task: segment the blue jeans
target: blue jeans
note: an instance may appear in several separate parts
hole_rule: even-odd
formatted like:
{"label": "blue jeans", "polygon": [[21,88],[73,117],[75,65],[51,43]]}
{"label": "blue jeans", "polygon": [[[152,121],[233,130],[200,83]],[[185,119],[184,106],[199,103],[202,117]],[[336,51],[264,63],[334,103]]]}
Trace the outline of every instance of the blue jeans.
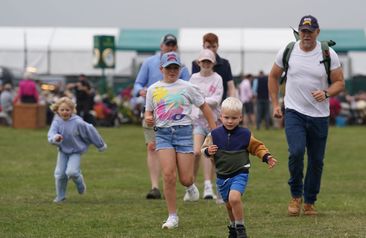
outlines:
{"label": "blue jeans", "polygon": [[78,191],[84,187],[83,177],[80,170],[80,161],[81,159],[80,154],[66,154],[60,151],[59,150],[58,155],[57,162],[54,174],[55,178],[56,191],[56,195],[59,200],[64,199],[66,195],[66,191],[68,179],[72,179],[77,187]]}
{"label": "blue jeans", "polygon": [[[323,163],[325,151],[328,132],[328,117],[310,117],[291,109],[286,109],[285,114],[285,130],[288,144],[289,156],[288,166],[290,174],[290,178],[288,182],[290,186],[292,197],[300,197],[304,196],[304,203],[314,204],[317,199],[317,195],[320,190],[320,186],[323,167]],[[306,148],[308,160],[305,178],[303,182],[304,156]]]}

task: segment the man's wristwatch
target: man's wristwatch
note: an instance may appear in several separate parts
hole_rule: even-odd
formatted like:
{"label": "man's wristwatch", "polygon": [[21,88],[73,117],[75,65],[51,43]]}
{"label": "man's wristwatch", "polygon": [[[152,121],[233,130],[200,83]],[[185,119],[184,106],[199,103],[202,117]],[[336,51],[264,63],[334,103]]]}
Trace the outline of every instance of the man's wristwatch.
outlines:
{"label": "man's wristwatch", "polygon": [[324,92],[325,97],[326,99],[329,98],[329,94],[327,90],[323,90]]}

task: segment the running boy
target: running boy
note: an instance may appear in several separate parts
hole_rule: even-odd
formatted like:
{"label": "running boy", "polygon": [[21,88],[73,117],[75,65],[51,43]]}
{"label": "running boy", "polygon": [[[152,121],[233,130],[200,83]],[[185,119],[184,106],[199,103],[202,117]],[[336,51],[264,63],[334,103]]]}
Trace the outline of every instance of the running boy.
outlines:
{"label": "running boy", "polygon": [[216,126],[212,116],[212,111],[200,93],[199,89],[192,84],[178,78],[181,65],[178,55],[174,52],[169,52],[162,55],[161,62],[161,70],[163,75],[163,79],[155,83],[148,88],[146,99],[146,103],[145,120],[148,126],[155,126],[156,136],[156,148],[162,169],[164,185],[164,194],[167,205],[169,216],[162,228],[172,229],[178,227],[178,220],[176,205],[176,172],[178,171],[180,183],[190,190],[193,183],[193,165],[194,161],[193,150],[192,125],[191,112],[193,105],[200,108],[208,122],[210,128],[215,128]]}
{"label": "running boy", "polygon": [[72,179],[76,185],[77,190],[79,194],[84,194],[86,190],[85,182],[81,173],[80,166],[81,154],[85,152],[90,144],[94,144],[98,149],[99,151],[103,151],[108,147],[92,124],[87,123],[80,117],[76,115],[76,105],[72,100],[66,97],[61,97],[56,103],[51,106],[51,110],[55,113],[55,115],[48,133],[48,142],[58,146],[58,154],[56,167],[54,172],[56,189],[56,197],[54,200],[55,203],[60,203],[66,199],[66,191],[68,180]]}
{"label": "running boy", "polygon": [[[200,67],[200,71],[191,75],[190,82],[195,85],[201,90],[202,94],[205,98],[206,103],[209,105],[213,112],[214,119],[217,124],[220,111],[220,105],[223,93],[223,85],[221,76],[213,70],[213,68],[216,62],[215,55],[210,49],[203,49],[200,53],[197,62]],[[199,164],[201,159],[201,147],[205,138],[210,131],[207,120],[205,119],[203,115],[197,107],[194,107],[192,111],[192,116],[194,123],[194,128],[193,132],[194,136],[194,153],[195,157],[194,170],[194,179],[196,180],[199,168]],[[212,162],[209,160],[202,160],[204,180],[204,188],[203,199],[213,199],[214,195],[212,187],[212,179],[214,172]],[[184,201],[197,201],[199,198],[199,192],[197,188],[196,190],[195,197],[189,195],[193,194],[186,191],[184,198]]]}
{"label": "running boy", "polygon": [[216,185],[222,197],[225,202],[231,224],[228,226],[229,230],[229,237],[247,237],[243,217],[243,206],[241,200],[241,196],[244,192],[248,182],[250,164],[249,157],[249,153],[258,157],[268,164],[270,169],[276,165],[277,160],[273,158],[264,144],[253,136],[249,129],[239,127],[242,117],[242,104],[240,100],[233,97],[229,97],[222,102],[221,109],[221,120],[223,125],[213,130],[210,135],[206,137],[205,141],[202,147],[202,152],[208,157],[213,159],[215,164],[217,178]]}

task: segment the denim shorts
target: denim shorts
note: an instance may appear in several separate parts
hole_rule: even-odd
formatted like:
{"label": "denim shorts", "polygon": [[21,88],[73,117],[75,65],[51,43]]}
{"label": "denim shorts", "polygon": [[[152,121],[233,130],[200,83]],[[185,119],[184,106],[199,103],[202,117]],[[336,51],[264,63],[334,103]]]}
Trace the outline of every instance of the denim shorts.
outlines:
{"label": "denim shorts", "polygon": [[216,179],[216,183],[218,190],[220,193],[222,197],[225,202],[228,202],[229,196],[230,191],[233,190],[239,191],[242,195],[243,194],[246,188],[249,176],[249,174],[247,173],[241,173],[231,178],[224,179],[218,178]]}
{"label": "denim shorts", "polygon": [[176,152],[181,153],[193,153],[193,142],[192,125],[178,125],[180,126],[164,127],[155,127],[156,133],[156,150],[167,149],[175,149]]}

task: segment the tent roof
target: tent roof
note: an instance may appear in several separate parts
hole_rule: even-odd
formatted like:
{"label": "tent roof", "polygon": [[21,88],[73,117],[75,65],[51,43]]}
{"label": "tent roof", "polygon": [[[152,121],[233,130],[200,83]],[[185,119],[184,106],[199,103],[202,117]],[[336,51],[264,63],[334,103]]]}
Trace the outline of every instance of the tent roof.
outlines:
{"label": "tent roof", "polygon": [[178,37],[178,29],[120,29],[119,33],[119,37],[116,45],[116,49],[121,50],[132,50],[144,52],[155,52],[160,50],[160,46],[161,40],[163,36],[169,33],[173,34]]}
{"label": "tent roof", "polygon": [[366,51],[366,40],[365,33],[363,29],[343,29],[345,30],[338,29],[334,30],[328,29],[321,29],[320,33],[319,40],[332,40],[336,42],[336,46],[331,47],[338,52],[357,51]]}

